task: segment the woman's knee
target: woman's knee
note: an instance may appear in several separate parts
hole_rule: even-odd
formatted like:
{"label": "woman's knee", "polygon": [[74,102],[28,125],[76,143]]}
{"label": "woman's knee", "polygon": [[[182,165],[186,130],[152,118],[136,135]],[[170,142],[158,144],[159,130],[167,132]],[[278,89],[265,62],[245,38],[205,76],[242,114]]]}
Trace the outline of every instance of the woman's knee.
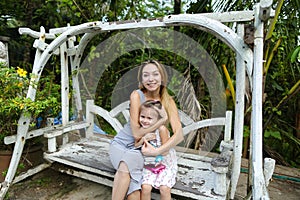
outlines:
{"label": "woman's knee", "polygon": [[122,172],[129,173],[129,171],[128,167],[126,163],[122,161],[122,163],[121,161],[118,168],[118,172]]}

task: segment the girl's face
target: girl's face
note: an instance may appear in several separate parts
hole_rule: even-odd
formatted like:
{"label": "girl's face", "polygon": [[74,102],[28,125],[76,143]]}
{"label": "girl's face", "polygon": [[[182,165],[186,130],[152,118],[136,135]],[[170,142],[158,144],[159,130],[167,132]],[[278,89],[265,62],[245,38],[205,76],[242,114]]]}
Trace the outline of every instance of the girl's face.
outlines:
{"label": "girl's face", "polygon": [[149,91],[155,91],[160,89],[161,84],[162,80],[161,75],[156,65],[152,63],[150,63],[145,66],[144,67],[142,71],[142,83],[145,88]]}
{"label": "girl's face", "polygon": [[143,128],[147,128],[151,126],[156,123],[158,119],[158,115],[157,111],[153,108],[149,107],[143,107],[141,110],[139,120],[140,123]]}

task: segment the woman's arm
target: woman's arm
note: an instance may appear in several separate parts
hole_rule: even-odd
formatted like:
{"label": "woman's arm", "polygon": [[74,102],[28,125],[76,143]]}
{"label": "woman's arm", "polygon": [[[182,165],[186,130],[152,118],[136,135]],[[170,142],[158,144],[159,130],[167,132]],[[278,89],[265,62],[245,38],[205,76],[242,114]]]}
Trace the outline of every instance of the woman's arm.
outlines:
{"label": "woman's arm", "polygon": [[[161,144],[165,144],[169,138],[169,131],[166,126],[163,125],[159,127],[159,133],[161,141]],[[147,141],[149,141],[148,139]]]}
{"label": "woman's arm", "polygon": [[174,147],[178,144],[184,139],[183,134],[183,132],[181,122],[178,114],[178,110],[176,105],[173,99],[172,98],[169,102],[169,107],[170,111],[169,113],[170,117],[169,120],[173,133],[173,134],[161,147],[157,148],[152,147],[146,140],[142,148],[142,153],[146,156],[156,156],[162,154],[167,151],[169,151],[169,149]]}
{"label": "woman's arm", "polygon": [[[166,126],[163,125],[159,127],[159,133],[161,141],[161,145],[165,144],[168,140],[170,136],[169,131]],[[161,154],[161,155],[165,156],[170,152],[168,151]],[[147,141],[149,141],[148,139]]]}
{"label": "woman's arm", "polygon": [[[167,114],[165,114],[152,126],[146,129],[141,127],[139,123],[139,108],[141,104],[140,99],[139,93],[137,91],[133,91],[130,96],[130,123],[132,131],[133,137],[137,140],[138,140],[143,137],[146,133],[148,133],[152,132],[166,122],[167,118]],[[162,115],[162,112],[159,113]]]}

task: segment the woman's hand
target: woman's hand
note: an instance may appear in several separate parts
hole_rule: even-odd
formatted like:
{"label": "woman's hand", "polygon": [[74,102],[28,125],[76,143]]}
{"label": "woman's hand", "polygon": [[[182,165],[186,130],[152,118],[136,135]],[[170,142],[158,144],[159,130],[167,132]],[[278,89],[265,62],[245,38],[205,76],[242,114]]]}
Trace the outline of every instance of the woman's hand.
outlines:
{"label": "woman's hand", "polygon": [[155,148],[149,143],[148,142],[148,141],[144,139],[144,143],[142,147],[142,154],[145,156],[155,156],[159,155],[159,152],[157,152],[156,148]]}
{"label": "woman's hand", "polygon": [[160,108],[159,108],[155,106],[153,108],[158,112],[159,116],[163,119],[164,123],[163,124],[167,121],[168,117],[167,113],[164,107],[163,106]]}
{"label": "woman's hand", "polygon": [[160,109],[155,106],[154,105],[154,109],[157,110],[157,111],[161,118],[167,119],[168,117],[168,115],[164,107],[162,106]]}

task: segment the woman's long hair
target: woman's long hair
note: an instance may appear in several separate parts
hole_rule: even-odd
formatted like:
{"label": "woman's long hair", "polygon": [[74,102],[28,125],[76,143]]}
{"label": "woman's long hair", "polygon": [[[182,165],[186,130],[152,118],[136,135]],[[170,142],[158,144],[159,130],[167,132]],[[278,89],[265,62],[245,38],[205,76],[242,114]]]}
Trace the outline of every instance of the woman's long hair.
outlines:
{"label": "woman's long hair", "polygon": [[144,67],[148,64],[153,64],[157,67],[162,79],[160,88],[160,92],[161,102],[165,109],[168,115],[168,119],[170,116],[170,112],[169,103],[168,103],[172,97],[169,94],[167,90],[167,88],[168,76],[165,68],[162,64],[155,60],[148,60],[150,61],[143,62],[139,69],[138,74],[139,89],[143,91],[143,92],[147,90],[146,89],[143,84],[142,81],[142,72]]}

